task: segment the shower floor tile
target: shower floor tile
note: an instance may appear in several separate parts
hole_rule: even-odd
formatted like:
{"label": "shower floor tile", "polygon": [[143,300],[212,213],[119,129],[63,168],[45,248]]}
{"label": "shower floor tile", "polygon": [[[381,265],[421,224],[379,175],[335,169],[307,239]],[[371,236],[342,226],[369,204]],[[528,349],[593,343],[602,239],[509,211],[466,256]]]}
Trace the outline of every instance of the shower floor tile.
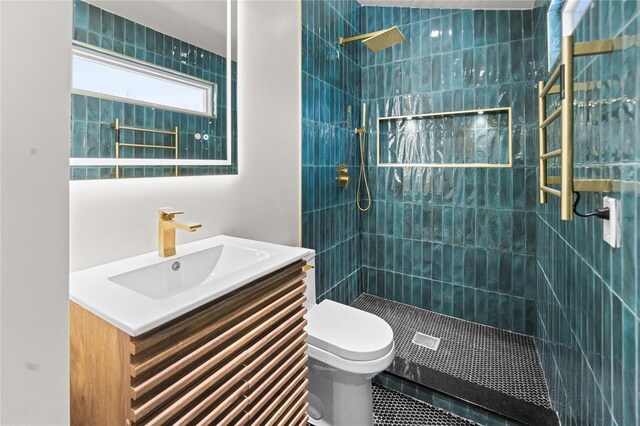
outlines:
{"label": "shower floor tile", "polygon": [[[447,316],[363,293],[352,306],[377,315],[387,321],[394,331],[396,357],[388,372],[527,424],[536,425],[558,425],[557,417],[551,407],[545,380],[532,337]],[[442,339],[436,351],[411,343],[416,331]]]}
{"label": "shower floor tile", "polygon": [[[373,408],[374,426],[456,426],[479,425],[476,423],[450,413],[426,403],[407,396],[398,392],[376,384],[372,384],[373,402]],[[310,422],[306,425],[312,426]]]}
{"label": "shower floor tile", "polygon": [[440,409],[428,404],[406,396],[400,393],[375,384],[373,386],[373,398],[374,426],[421,426],[426,425],[433,426],[464,425],[476,425],[478,424]]}

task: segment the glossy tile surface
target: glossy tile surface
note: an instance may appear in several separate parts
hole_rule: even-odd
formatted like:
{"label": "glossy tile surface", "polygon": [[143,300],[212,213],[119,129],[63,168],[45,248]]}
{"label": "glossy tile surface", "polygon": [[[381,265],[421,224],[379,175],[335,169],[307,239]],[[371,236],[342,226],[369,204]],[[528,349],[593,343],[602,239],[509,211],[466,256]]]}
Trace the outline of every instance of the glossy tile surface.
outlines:
{"label": "glossy tile surface", "polygon": [[[393,330],[396,350],[395,360],[387,370],[397,376],[428,387],[530,425],[557,425],[557,418],[552,410],[542,368],[537,355],[534,341],[532,337],[455,318],[363,293],[352,306],[379,316],[389,323]],[[442,339],[438,350],[426,349],[413,343],[412,338],[417,331]]]}
{"label": "glossy tile surface", "polygon": [[427,425],[434,426],[475,425],[476,423],[450,413],[426,403],[406,396],[400,393],[382,386],[373,384],[373,401],[374,426],[418,426]]}
{"label": "glossy tile surface", "polygon": [[[510,330],[532,334],[535,328],[536,150],[535,80],[544,64],[533,57],[534,38],[532,28],[539,15],[536,11],[431,10],[426,9],[364,7],[363,32],[398,25],[407,38],[403,43],[378,53],[362,50],[363,98],[370,110],[367,163],[374,201],[372,210],[362,215],[362,289],[369,293],[445,314]],[[375,168],[376,117],[490,108],[511,107],[513,111],[513,168]],[[477,153],[496,155],[500,151],[490,149],[486,130],[457,141],[455,137],[435,137],[430,145],[404,144],[404,156],[418,159],[425,148],[435,158],[475,157]]]}
{"label": "glossy tile surface", "polygon": [[[602,223],[598,219],[576,217],[573,222],[560,222],[558,200],[551,196],[547,205],[538,205],[537,242],[537,323],[538,349],[544,364],[555,408],[559,411],[563,424],[638,425],[638,384],[640,380],[638,365],[638,340],[640,301],[638,297],[639,273],[638,269],[640,197],[639,184],[640,160],[638,99],[640,95],[640,53],[637,45],[609,54],[574,59],[574,83],[596,82],[596,90],[574,92],[574,173],[576,178],[609,178],[623,180],[622,191],[608,194],[621,201],[622,247],[614,249],[602,241]],[[575,41],[580,42],[638,34],[640,21],[637,1],[595,1],[576,28]],[[602,193],[582,193],[579,211],[585,213],[602,206]],[[549,132],[550,150],[558,145],[558,128],[554,124]],[[546,53],[544,45],[536,45],[536,55],[543,57]],[[544,25],[541,21],[534,33],[545,33]]]}
{"label": "glossy tile surface", "polygon": [[[347,1],[329,0],[302,0],[302,7],[302,86],[302,246],[316,249],[316,293],[318,301],[328,298],[349,304],[359,293],[359,271],[361,267],[360,249],[359,216],[355,207],[356,151],[357,143],[353,129],[360,125],[360,102],[361,68],[359,64],[360,50],[356,43],[341,48],[337,43],[340,37],[359,33],[361,6],[354,0]],[[338,186],[336,180],[337,167],[340,163],[347,164],[350,170],[351,184],[344,190]]]}
{"label": "glossy tile surface", "polygon": [[[112,125],[117,117],[123,125],[150,129],[173,130],[174,126],[179,126],[179,159],[227,159],[226,131],[227,127],[226,74],[226,59],[220,56],[114,14],[80,0],[74,0],[73,39],[100,48],[209,81],[218,85],[217,102],[217,118],[206,117],[77,94],[72,95],[70,156],[80,158],[115,158],[115,134]],[[232,166],[184,166],[179,168],[179,175],[237,174],[237,133],[234,129],[232,144]],[[115,168],[110,166],[95,167],[73,166],[70,171],[72,180],[99,179],[115,178]],[[150,145],[173,146],[175,142],[168,136],[137,132],[122,132],[122,142]],[[160,177],[174,174],[175,167],[131,167],[121,167],[121,177]],[[119,154],[123,158],[173,158],[174,150],[122,147]],[[233,126],[236,121],[236,94],[234,89],[232,104]],[[232,63],[232,80],[236,82],[236,64]],[[196,133],[208,136],[208,140],[195,138]]]}
{"label": "glossy tile surface", "polygon": [[521,425],[521,423],[508,419],[469,403],[436,391],[428,387],[409,381],[388,373],[384,372],[373,379],[374,383],[379,384],[389,389],[395,390],[404,394],[451,413],[470,420],[482,425],[493,426],[512,426]]}
{"label": "glossy tile surface", "polygon": [[[354,2],[308,1],[303,3],[303,242],[323,254],[317,270],[322,277],[318,295],[349,303],[362,291],[455,317],[534,335],[550,389],[552,406],[559,412],[563,424],[634,425],[640,422],[638,398],[639,280],[640,151],[638,111],[639,58],[637,45],[608,55],[575,59],[576,82],[597,81],[599,89],[575,94],[575,177],[610,177],[624,181],[622,192],[611,194],[622,201],[622,247],[614,250],[602,242],[602,225],[598,220],[577,218],[573,223],[559,221],[557,200],[537,205],[537,111],[536,82],[546,78],[546,5],[530,11],[425,10],[402,8],[360,7]],[[354,208],[354,185],[344,192],[335,186],[335,165],[347,162],[354,173],[358,158],[352,127],[359,126],[359,102],[365,101],[371,114],[366,127],[375,129],[375,117],[510,105],[514,112],[514,165],[513,169],[375,168],[375,134],[370,130],[366,157],[374,201],[372,211],[359,215]],[[576,42],[638,33],[638,1],[595,1],[577,28]],[[390,27],[397,24],[408,39],[389,49],[374,54],[363,47],[337,48],[337,37]],[[602,194],[582,194],[581,211],[586,212],[601,206]],[[434,145],[431,151],[447,158],[446,148]]]}

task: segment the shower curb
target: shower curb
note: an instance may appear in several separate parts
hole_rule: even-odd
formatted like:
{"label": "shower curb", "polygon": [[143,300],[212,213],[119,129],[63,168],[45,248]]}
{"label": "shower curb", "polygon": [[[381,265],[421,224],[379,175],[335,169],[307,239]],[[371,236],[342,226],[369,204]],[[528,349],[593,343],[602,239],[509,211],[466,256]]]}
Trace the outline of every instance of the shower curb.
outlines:
{"label": "shower curb", "polygon": [[[532,337],[452,317],[364,293],[354,301],[353,306],[375,314],[386,320],[393,329],[396,346],[396,357],[386,372],[483,409],[528,425],[559,426],[559,420],[550,402],[546,383]],[[442,337],[441,353],[411,344],[415,331]]]}

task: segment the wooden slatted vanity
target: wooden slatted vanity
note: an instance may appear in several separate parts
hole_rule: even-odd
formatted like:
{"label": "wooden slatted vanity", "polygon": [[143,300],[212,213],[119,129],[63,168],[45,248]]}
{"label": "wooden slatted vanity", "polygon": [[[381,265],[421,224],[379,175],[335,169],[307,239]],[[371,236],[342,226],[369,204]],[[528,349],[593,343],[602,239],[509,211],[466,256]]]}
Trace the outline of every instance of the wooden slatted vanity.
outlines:
{"label": "wooden slatted vanity", "polygon": [[70,302],[71,386],[71,417],[73,425],[180,425],[193,424],[240,425],[249,424],[272,425],[305,425],[307,421],[307,383],[305,315],[304,261],[297,261],[147,332],[133,337],[75,303]]}

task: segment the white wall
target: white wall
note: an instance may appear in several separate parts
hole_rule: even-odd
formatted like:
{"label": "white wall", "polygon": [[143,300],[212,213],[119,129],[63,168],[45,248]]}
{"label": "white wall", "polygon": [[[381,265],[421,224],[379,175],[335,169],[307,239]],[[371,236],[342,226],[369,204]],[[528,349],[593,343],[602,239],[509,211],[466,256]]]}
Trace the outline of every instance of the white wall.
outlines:
{"label": "white wall", "polygon": [[203,223],[203,229],[191,234],[178,231],[177,238],[180,243],[215,235],[220,233],[291,245],[299,244],[300,222],[300,125],[300,82],[301,29],[299,1],[246,0],[239,2],[238,75],[239,176],[193,177],[70,182],[71,204],[70,260],[71,271],[118,259],[155,250],[157,242],[157,207],[169,206],[185,211],[184,219]]}
{"label": "white wall", "polygon": [[[0,424],[68,424],[68,263],[75,269],[156,249],[155,208],[167,205],[186,210],[186,218],[203,222],[204,228],[198,233],[178,236],[178,243],[222,233],[295,245],[300,239],[300,14],[298,1],[242,0],[239,6],[239,176],[80,182],[68,184],[70,40],[72,11],[70,2],[0,1],[1,91],[1,149],[0,153],[1,225],[1,368]],[[68,257],[68,235],[72,246]]]}
{"label": "white wall", "polygon": [[300,6],[298,1],[241,1],[239,5],[238,65],[238,121],[239,133],[238,164],[239,176],[224,176],[115,180],[105,181],[71,182],[71,270],[77,270],[105,262],[155,250],[157,238],[157,207],[169,206],[186,211],[183,218],[203,223],[203,228],[192,234],[178,231],[178,243],[215,235],[220,233],[292,245],[299,244],[300,220]]}
{"label": "white wall", "polygon": [[0,236],[1,291],[0,298],[0,356],[1,360],[0,399],[2,425],[68,424],[68,158],[69,154],[70,68],[71,2],[0,1],[0,55],[1,59],[0,96],[1,143],[0,154]]}

